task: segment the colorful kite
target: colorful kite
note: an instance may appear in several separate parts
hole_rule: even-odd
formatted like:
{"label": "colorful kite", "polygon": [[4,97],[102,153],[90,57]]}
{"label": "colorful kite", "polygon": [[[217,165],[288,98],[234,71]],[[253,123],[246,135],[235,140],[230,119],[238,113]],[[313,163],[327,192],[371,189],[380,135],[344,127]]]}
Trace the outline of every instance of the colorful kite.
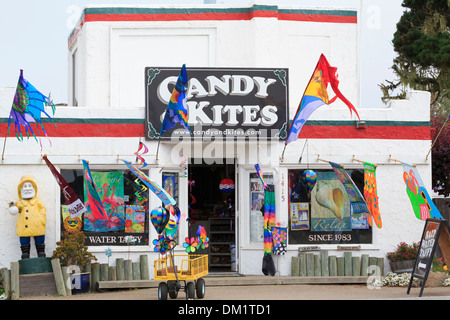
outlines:
{"label": "colorful kite", "polygon": [[107,220],[108,216],[99,196],[90,171],[89,166],[87,161],[83,159],[84,175],[85,186],[88,200],[88,203],[94,219],[98,220],[99,219]]}
{"label": "colorful kite", "polygon": [[179,123],[191,134],[192,134],[189,128],[188,121],[188,112],[186,102],[186,94],[187,74],[185,64],[183,64],[174,89],[170,98],[163,121],[160,133],[160,137],[165,131],[172,129],[177,124],[175,123]]}
{"label": "colorful kite", "polygon": [[[341,165],[329,161],[329,162],[339,179],[343,185],[349,197],[351,208],[352,219],[362,213],[366,218],[368,214],[369,216],[369,211],[367,205],[363,196],[353,181],[348,174]],[[366,228],[370,227],[366,224],[366,222],[364,218],[362,224],[360,228]]]}
{"label": "colorful kite", "polygon": [[56,169],[50,161],[48,160],[47,155],[44,155],[43,158],[56,180],[61,189],[65,199],[65,204],[70,215],[72,219],[82,214],[87,211],[86,208],[74,190],[70,187],[66,181]]}
{"label": "colorful kite", "polygon": [[416,218],[421,220],[425,220],[431,217],[432,218],[443,219],[439,211],[434,204],[428,193],[425,188],[424,184],[417,169],[413,166],[402,162],[403,168],[403,178],[406,185],[406,190],[415,214]]}
{"label": "colorful kite", "polygon": [[381,218],[379,211],[379,205],[377,192],[376,177],[376,165],[372,164],[373,163],[364,162],[364,196],[369,209],[368,220],[370,226],[372,226],[372,217],[377,227],[380,228],[382,227],[382,223]]}
{"label": "colorful kite", "polygon": [[263,227],[264,245],[264,255],[263,259],[262,270],[265,275],[275,275],[276,270],[271,256],[273,247],[273,242],[272,227],[275,226],[275,200],[274,185],[268,185],[264,193],[264,223]]}
{"label": "colorful kite", "polygon": [[146,176],[143,172],[126,160],[122,160],[132,172],[160,199],[164,204],[165,205],[175,205],[176,201],[162,188],[157,184],[150,180],[150,178]]}
{"label": "colorful kite", "polygon": [[[339,97],[348,107],[350,109],[350,113],[355,112],[359,120],[359,116],[355,108],[342,94],[339,90],[338,87],[339,82],[336,75],[337,69],[336,67],[331,67],[323,54],[321,55],[299,105],[289,132],[285,145],[297,139],[303,126],[311,114],[318,108],[323,105],[327,105],[332,103]],[[329,99],[327,89],[328,84],[329,82],[336,96],[330,100]]]}
{"label": "colorful kite", "polygon": [[267,185],[263,177],[263,173],[259,166],[259,164],[255,164],[254,166],[256,170],[257,175],[263,185],[264,189],[266,189]]}
{"label": "colorful kite", "polygon": [[[55,112],[55,106],[51,100],[40,92],[23,77],[23,70],[21,69],[19,78],[8,122],[8,133],[10,129],[11,119],[14,119],[16,137],[19,141],[23,141],[22,126],[24,127],[28,138],[30,133],[32,134],[37,141],[36,136],[29,123],[39,123],[45,135],[48,137],[43,125],[41,118],[41,113],[44,113],[53,123],[53,120],[45,110],[45,106],[52,106],[53,116]],[[36,127],[39,133],[39,126],[36,124]]]}

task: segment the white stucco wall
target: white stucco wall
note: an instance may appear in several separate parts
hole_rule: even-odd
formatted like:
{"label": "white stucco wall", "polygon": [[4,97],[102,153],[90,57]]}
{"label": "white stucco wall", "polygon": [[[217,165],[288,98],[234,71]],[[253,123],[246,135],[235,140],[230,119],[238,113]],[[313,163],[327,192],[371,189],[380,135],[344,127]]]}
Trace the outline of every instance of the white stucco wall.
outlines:
{"label": "white stucco wall", "polygon": [[[189,67],[289,67],[290,119],[295,114],[299,102],[320,54],[324,53],[332,66],[338,66],[341,92],[355,105],[362,121],[394,121],[429,122],[429,93],[412,91],[406,100],[393,102],[384,108],[364,109],[358,107],[358,93],[357,24],[284,21],[273,18],[254,18],[247,21],[158,21],[136,22],[86,22],[70,46],[68,55],[69,101],[72,101],[72,53],[77,50],[78,107],[58,107],[54,119],[144,119],[144,66],[180,66],[184,63]],[[0,202],[0,233],[3,237],[0,259],[0,267],[9,267],[9,262],[21,259],[18,238],[15,234],[15,217],[8,214],[8,201],[17,199],[17,185],[22,175],[29,174],[35,176],[39,186],[38,196],[47,208],[46,254],[50,256],[59,237],[60,209],[60,189],[40,156],[45,153],[58,169],[82,169],[81,159],[88,159],[92,168],[126,169],[120,159],[134,160],[139,137],[112,138],[108,137],[50,137],[51,143],[44,137],[41,146],[32,139],[19,142],[13,135],[6,139],[5,156],[0,165],[0,188],[2,195]],[[367,253],[372,256],[383,257],[401,241],[411,242],[420,240],[423,223],[415,218],[405,190],[401,164],[389,160],[389,157],[416,164],[423,180],[430,190],[431,176],[431,159],[424,161],[431,144],[430,139],[397,139],[394,135],[380,139],[308,139],[308,162],[311,169],[331,168],[317,158],[344,164],[345,168],[362,168],[361,164],[353,161],[353,157],[378,164],[377,174],[378,190],[383,228],[373,228],[373,244],[361,245],[362,250],[353,255]],[[283,163],[279,159],[284,146],[283,142],[270,143],[266,157],[255,144],[238,143],[235,147],[223,147],[225,157],[236,158],[238,165],[238,234],[239,272],[243,274],[261,274],[263,244],[249,243],[249,214],[248,179],[254,163],[261,162],[263,171],[273,173],[276,186],[276,221],[284,224],[288,223],[288,204],[286,199],[288,192],[288,169],[306,168],[306,152],[302,164],[298,166],[298,159],[304,145],[304,138],[287,145]],[[150,151],[146,158],[150,165],[150,177],[159,183],[161,179],[161,168],[177,171],[179,167],[178,158],[174,152],[184,145],[169,143],[160,143],[159,163],[155,164],[156,142],[148,140],[147,145]],[[329,106],[323,106],[313,113],[311,120],[341,121],[356,120],[355,115],[351,117],[346,106],[339,100]],[[274,258],[281,275],[289,275],[291,257],[297,254],[299,245],[288,245],[288,255]],[[0,117],[7,120],[15,88],[0,89]],[[213,147],[205,141],[196,148],[185,148],[185,156],[198,158]],[[131,248],[131,259],[137,261],[139,255],[145,253],[153,260],[156,256],[151,245]],[[180,210],[186,212],[188,199],[187,185],[180,183]],[[168,49],[168,38],[184,44],[186,49],[182,53]],[[128,247],[112,247],[113,258],[128,257]],[[104,250],[108,247],[91,247],[100,262],[108,262]],[[336,245],[322,245],[331,254],[342,255],[336,249]],[[187,234],[187,226],[184,221],[180,226],[182,240]],[[151,195],[150,208],[160,204],[155,195]],[[156,238],[156,231],[151,227],[150,240]],[[284,189],[280,186],[284,178]]]}

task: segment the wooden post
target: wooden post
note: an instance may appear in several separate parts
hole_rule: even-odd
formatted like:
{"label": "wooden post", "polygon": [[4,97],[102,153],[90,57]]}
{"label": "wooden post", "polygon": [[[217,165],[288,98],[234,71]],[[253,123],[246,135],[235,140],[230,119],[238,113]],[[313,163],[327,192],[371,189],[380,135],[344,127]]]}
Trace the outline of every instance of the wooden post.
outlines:
{"label": "wooden post", "polygon": [[140,267],[141,279],[144,280],[148,280],[150,279],[149,272],[148,256],[146,255],[140,255]]}
{"label": "wooden post", "polygon": [[312,253],[306,253],[306,275],[309,276],[314,276],[314,254]]}
{"label": "wooden post", "polygon": [[321,268],[322,270],[321,263],[321,255],[319,254],[315,255],[314,256],[314,276],[322,276],[322,275]]}
{"label": "wooden post", "polygon": [[298,255],[299,261],[299,276],[306,276],[306,253],[301,253]]}
{"label": "wooden post", "polygon": [[344,276],[345,274],[345,268],[344,257],[337,257],[337,276]]}
{"label": "wooden post", "polygon": [[329,256],[329,275],[332,276],[337,276],[337,260],[336,256]]}
{"label": "wooden post", "polygon": [[60,261],[59,259],[52,259],[51,262],[55,281],[56,287],[58,294],[62,296],[66,296],[67,294],[66,289],[66,285],[63,277],[61,268]]}
{"label": "wooden post", "polygon": [[381,258],[377,258],[377,265],[379,268],[380,274],[378,275],[383,276],[384,276],[384,259],[382,256]]}
{"label": "wooden post", "polygon": [[122,258],[117,258],[116,261],[116,276],[117,280],[123,280],[125,279],[124,266],[124,259]]}
{"label": "wooden post", "polygon": [[11,300],[18,300],[20,296],[19,277],[19,262],[12,262],[10,263],[11,275]]}
{"label": "wooden post", "polygon": [[360,276],[360,257],[352,257],[352,276]]}
{"label": "wooden post", "polygon": [[328,253],[328,251],[324,250],[320,252],[321,258],[321,262],[322,268],[321,272],[322,276],[327,276],[331,275],[329,273]]}
{"label": "wooden post", "polygon": [[352,252],[344,252],[344,275],[347,276],[351,276],[352,274]]}
{"label": "wooden post", "polygon": [[101,264],[100,265],[100,281],[108,281],[109,277],[108,272],[108,267],[109,267],[107,263],[103,263]]}
{"label": "wooden post", "polygon": [[0,270],[0,275],[2,279],[2,281],[3,287],[8,298],[8,299],[12,298],[10,297],[11,293],[11,272],[7,268],[3,268],[1,269]]}
{"label": "wooden post", "polygon": [[116,267],[114,266],[110,266],[108,272],[108,280],[113,281],[117,280],[117,279],[116,275],[117,277]]}
{"label": "wooden post", "polygon": [[71,283],[69,271],[69,267],[68,266],[65,266],[61,267],[62,274],[64,285],[65,285],[66,293],[67,296],[71,296],[72,295],[71,286],[72,288]]}
{"label": "wooden post", "polygon": [[93,263],[91,266],[91,290],[93,291],[97,291],[97,284],[100,279],[100,264],[98,263]]}
{"label": "wooden post", "polygon": [[367,276],[368,274],[369,258],[368,254],[362,254],[361,257],[361,276]]}
{"label": "wooden post", "polygon": [[291,260],[291,276],[299,276],[299,257],[292,257]]}
{"label": "wooden post", "polygon": [[124,260],[124,280],[132,280],[132,264],[131,260]]}
{"label": "wooden post", "polygon": [[140,267],[140,262],[133,262],[132,265],[132,280],[141,280]]}

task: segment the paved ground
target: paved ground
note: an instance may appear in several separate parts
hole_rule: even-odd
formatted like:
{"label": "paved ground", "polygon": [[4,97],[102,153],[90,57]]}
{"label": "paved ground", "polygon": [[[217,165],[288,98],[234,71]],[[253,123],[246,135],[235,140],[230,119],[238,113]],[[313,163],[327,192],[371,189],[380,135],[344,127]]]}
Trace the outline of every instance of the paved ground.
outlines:
{"label": "paved ground", "polygon": [[[419,297],[420,288],[411,288],[410,294],[407,294],[407,287],[383,287],[379,289],[369,289],[366,285],[358,284],[330,285],[319,284],[315,285],[298,284],[264,285],[238,285],[216,285],[212,286],[208,285],[208,279],[206,279],[206,288],[205,297],[201,300],[217,300],[221,301],[238,300],[263,300],[267,301],[272,300],[375,300],[379,299],[388,300],[394,299],[409,300],[450,300],[450,287],[425,287],[422,297]],[[109,290],[103,293],[91,293],[81,294],[63,297],[59,296],[27,297],[19,300],[148,300],[157,300],[157,288],[147,288],[145,289],[121,289]],[[186,297],[182,288],[176,300],[185,301]]]}

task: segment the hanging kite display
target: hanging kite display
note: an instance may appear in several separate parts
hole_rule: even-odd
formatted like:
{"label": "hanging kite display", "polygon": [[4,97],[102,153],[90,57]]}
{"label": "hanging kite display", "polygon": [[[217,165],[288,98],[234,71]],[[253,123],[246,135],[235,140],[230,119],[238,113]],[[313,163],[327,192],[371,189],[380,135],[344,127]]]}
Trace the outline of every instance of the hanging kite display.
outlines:
{"label": "hanging kite display", "polygon": [[[134,153],[136,156],[136,161],[140,160],[141,161],[140,165],[142,165],[141,169],[148,165],[147,164],[145,160],[142,156],[142,155],[147,153],[148,151],[148,149],[146,145],[140,141],[139,142],[139,146],[138,150]],[[140,154],[139,152],[143,149],[143,150]]]}
{"label": "hanging kite display", "polygon": [[287,251],[287,227],[274,226],[272,227],[273,247],[273,252],[278,255],[285,255]]}
{"label": "hanging kite display", "polygon": [[65,199],[65,204],[70,215],[72,219],[82,214],[87,211],[84,205],[74,190],[70,187],[66,181],[56,169],[45,154],[42,158],[43,158],[56,180],[61,189]]}
{"label": "hanging kite display", "polygon": [[82,161],[84,169],[84,174],[85,192],[87,196],[89,208],[92,213],[93,219],[107,220],[108,217],[105,209],[97,192],[97,188],[94,182],[89,168],[88,161],[83,159]]}
{"label": "hanging kite display", "polygon": [[369,226],[367,220],[367,216],[369,212],[367,205],[361,193],[358,188],[348,174],[341,165],[329,161],[329,163],[332,167],[341,182],[344,186],[349,198],[351,207],[352,223],[352,229],[367,229]]}
{"label": "hanging kite display", "polygon": [[[45,110],[45,106],[52,106],[53,116],[55,112],[55,106],[51,100],[40,92],[23,77],[23,71],[21,68],[19,78],[8,122],[8,133],[12,119],[14,120],[15,128],[15,133],[18,140],[23,141],[22,126],[24,127],[28,138],[31,133],[37,141],[36,136],[29,123],[39,123],[46,137],[48,137],[43,125],[41,118],[41,114],[44,113],[49,119],[53,121],[49,114]],[[36,127],[39,133],[39,126],[36,124]]]}
{"label": "hanging kite display", "polygon": [[153,209],[150,214],[150,219],[154,227],[158,234],[161,234],[164,230],[168,222],[170,217],[168,212],[165,208],[161,207],[156,207],[158,208]]}
{"label": "hanging kite display", "polygon": [[264,255],[263,259],[262,270],[265,275],[269,275],[274,276],[276,271],[274,263],[271,255],[273,247],[273,238],[271,230],[272,227],[275,226],[275,200],[274,185],[268,185],[264,193],[264,223],[263,227],[264,245]]}
{"label": "hanging kite display", "polygon": [[164,204],[165,205],[175,205],[176,201],[162,188],[143,173],[143,172],[126,160],[122,160],[133,173],[160,199]]}
{"label": "hanging kite display", "polygon": [[165,227],[165,231],[166,237],[167,238],[172,240],[174,237],[178,228],[181,213],[179,209],[176,205],[172,206],[167,206],[166,209],[169,213],[169,219]]}
{"label": "hanging kite display", "polygon": [[267,185],[263,177],[263,173],[259,166],[259,164],[255,164],[254,167],[255,165],[256,172],[258,177],[263,185],[264,189],[266,189]]}
{"label": "hanging kite display", "polygon": [[[338,88],[339,82],[336,75],[337,69],[336,67],[331,67],[323,54],[321,55],[309,83],[306,88],[295,115],[285,143],[285,145],[296,140],[299,136],[303,126],[311,114],[318,108],[323,105],[327,105],[332,103],[339,97],[347,106],[352,114],[354,110],[359,120],[359,116],[355,108],[342,94]],[[328,83],[330,83],[332,89],[336,96],[330,100],[329,99],[327,89]]]}
{"label": "hanging kite display", "polygon": [[380,214],[379,209],[379,204],[377,191],[376,178],[376,165],[372,164],[373,163],[364,162],[364,196],[366,200],[369,212],[368,217],[368,221],[370,226],[372,226],[372,218],[377,227],[380,228],[382,227],[382,223]]}
{"label": "hanging kite display", "polygon": [[425,188],[422,180],[419,173],[415,167],[409,164],[402,162],[403,168],[403,178],[406,185],[406,190],[412,206],[415,215],[417,219],[424,220],[430,218],[443,219],[439,211],[434,204],[428,193]]}
{"label": "hanging kite display", "polygon": [[310,194],[315,185],[315,184],[317,180],[317,176],[314,170],[305,170],[303,173],[303,181],[307,188],[308,194],[308,199],[310,196]]}

